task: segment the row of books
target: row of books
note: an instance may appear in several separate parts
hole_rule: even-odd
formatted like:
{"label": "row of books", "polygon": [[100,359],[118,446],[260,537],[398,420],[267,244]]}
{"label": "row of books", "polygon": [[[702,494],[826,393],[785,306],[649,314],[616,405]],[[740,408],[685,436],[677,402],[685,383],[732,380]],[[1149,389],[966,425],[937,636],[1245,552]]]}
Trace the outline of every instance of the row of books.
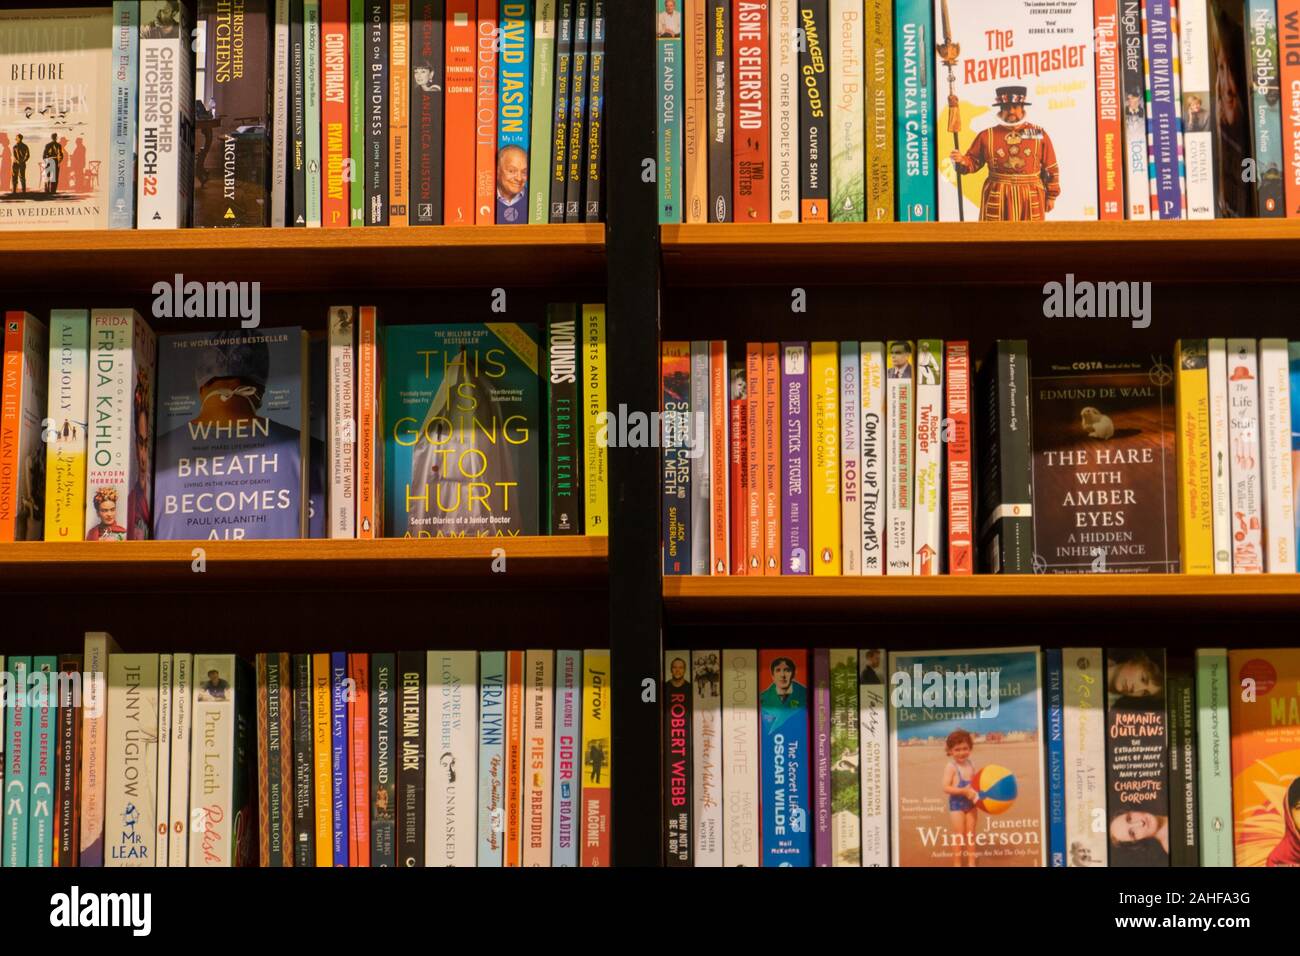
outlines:
{"label": "row of books", "polygon": [[1264,649],[1064,648],[1008,648],[895,652],[874,649],[695,650],[666,652],[663,762],[664,850],[670,866],[1300,866],[1300,649]]}
{"label": "row of books", "polygon": [[1288,106],[1300,77],[1300,62],[1289,52],[1299,36],[1300,0],[1087,0],[1045,7],[1037,0],[773,0],[767,4],[722,0],[656,0],[659,79],[658,148],[660,222],[813,222],[1098,220],[1300,216],[1300,114]]}
{"label": "row of books", "polygon": [[730,350],[724,341],[665,342],[662,355],[663,446],[662,521],[664,575],[805,574],[824,575],[1141,572],[1210,573],[1296,572],[1300,482],[1300,343],[1279,339],[1178,340],[1172,361],[1159,354],[1123,359],[1074,355],[1031,362],[1027,341],[999,340],[976,371],[966,341],[748,343]]}
{"label": "row of books", "polygon": [[0,659],[5,681],[3,866],[199,867],[585,866],[610,866],[611,761],[609,651],[425,651],[390,653],[257,654],[255,667],[233,655],[122,653],[109,634],[87,633],[83,653]]}
{"label": "row of books", "polygon": [[317,227],[601,222],[606,3],[596,0],[243,0],[115,0],[110,7],[0,10],[0,64],[7,82],[0,106],[0,228],[46,229],[280,226]]}
{"label": "row of books", "polygon": [[392,537],[508,537],[543,533],[604,535],[607,530],[607,449],[600,436],[606,384],[604,306],[551,305],[543,349],[536,323],[382,325],[374,306],[330,308],[327,332],[311,336],[300,328],[233,329],[158,336],[134,310],[54,310],[49,325],[24,312],[6,312],[0,407],[0,540],[80,541]]}

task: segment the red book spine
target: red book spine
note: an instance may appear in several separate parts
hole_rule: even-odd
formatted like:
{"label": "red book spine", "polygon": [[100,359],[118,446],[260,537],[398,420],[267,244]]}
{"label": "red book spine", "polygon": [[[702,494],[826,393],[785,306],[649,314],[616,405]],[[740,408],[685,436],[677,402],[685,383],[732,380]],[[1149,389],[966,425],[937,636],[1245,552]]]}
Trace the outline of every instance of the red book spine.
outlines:
{"label": "red book spine", "polygon": [[710,493],[711,519],[710,550],[711,574],[726,575],[730,573],[729,522],[729,454],[728,429],[729,407],[727,380],[728,373],[725,341],[710,341],[710,348]]}
{"label": "red book spine", "polygon": [[499,44],[498,33],[498,0],[479,0],[478,14],[477,77],[475,137],[476,152],[475,175],[476,225],[491,225],[495,224],[495,183],[497,139],[497,61]]}
{"label": "red book spine", "polygon": [[0,373],[0,393],[3,397],[0,407],[0,541],[11,542],[15,540],[18,485],[21,470],[18,458],[19,439],[22,417],[20,402],[23,367],[23,344],[26,312],[6,312],[2,357],[3,367]]}
{"label": "red book spine", "polygon": [[746,436],[745,465],[747,476],[745,539],[745,566],[747,574],[760,575],[764,573],[763,547],[763,513],[764,491],[763,476],[764,424],[762,392],[763,380],[761,343],[752,342],[746,345],[745,373],[746,381]]}
{"label": "red book spine", "polygon": [[1096,46],[1096,64],[1098,179],[1099,220],[1123,220],[1125,213],[1123,129],[1120,83],[1121,67],[1118,40],[1118,0],[1094,0]]}
{"label": "red book spine", "polygon": [[446,17],[446,70],[444,160],[444,223],[448,225],[472,225],[475,217],[475,162],[477,13],[475,0],[448,0]]}
{"label": "red book spine", "polygon": [[769,115],[768,3],[733,0],[733,30],[734,122],[733,145],[735,222],[770,222],[769,133]]}
{"label": "red book spine", "polygon": [[370,784],[369,773],[370,763],[369,678],[368,653],[353,653],[348,656],[349,676],[353,683],[352,699],[348,705],[351,753],[349,778],[351,787],[349,836],[350,845],[349,865],[353,867],[370,867]]}
{"label": "red book spine", "polygon": [[1282,140],[1285,157],[1285,197],[1287,218],[1300,218],[1300,0],[1277,0],[1278,35],[1281,54],[1279,58],[1280,70],[1280,86],[1284,99],[1281,110],[1282,124]]}
{"label": "red book spine", "polygon": [[748,432],[748,411],[745,390],[745,365],[737,361],[730,370],[731,391],[729,405],[729,500],[730,570],[733,575],[744,575],[746,571],[748,483],[747,456]]}
{"label": "red book spine", "polygon": [[349,0],[321,0],[322,93],[321,99],[322,187],[322,226],[332,228],[348,227],[350,223],[350,186],[345,170],[349,156],[349,140],[350,120],[348,96],[349,84]]}
{"label": "red book spine", "polygon": [[780,399],[780,356],[778,342],[762,344],[762,409],[761,418],[763,431],[762,452],[763,500],[762,509],[763,575],[780,575],[780,541],[781,493],[780,466],[781,442],[781,419],[778,406]]}
{"label": "red book spine", "polygon": [[969,575],[973,573],[972,533],[973,503],[972,473],[970,355],[968,341],[948,341],[946,345],[946,423],[947,487],[948,573],[952,575]]}

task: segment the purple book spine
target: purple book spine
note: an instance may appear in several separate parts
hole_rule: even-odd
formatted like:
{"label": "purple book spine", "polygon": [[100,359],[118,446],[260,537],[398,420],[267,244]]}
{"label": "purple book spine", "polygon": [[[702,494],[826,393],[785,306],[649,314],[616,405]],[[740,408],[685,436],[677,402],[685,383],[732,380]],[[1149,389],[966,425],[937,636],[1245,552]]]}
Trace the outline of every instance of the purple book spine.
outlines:
{"label": "purple book spine", "polygon": [[819,867],[832,867],[831,800],[831,699],[829,653],[828,648],[818,648],[813,651],[814,703],[814,771],[815,843],[814,866]]}
{"label": "purple book spine", "polygon": [[348,812],[350,747],[348,739],[347,656],[346,652],[331,652],[332,752],[332,812],[333,862],[335,867],[349,867],[349,841]]}
{"label": "purple book spine", "polygon": [[809,420],[807,403],[808,387],[808,343],[781,343],[781,380],[783,416],[782,425],[783,469],[785,480],[782,496],[782,574],[811,574],[808,556],[810,544],[810,531],[807,493]]}
{"label": "purple book spine", "polygon": [[1144,0],[1142,7],[1146,52],[1147,84],[1146,95],[1148,139],[1153,218],[1166,219],[1185,219],[1185,178],[1177,66],[1177,23],[1173,0]]}

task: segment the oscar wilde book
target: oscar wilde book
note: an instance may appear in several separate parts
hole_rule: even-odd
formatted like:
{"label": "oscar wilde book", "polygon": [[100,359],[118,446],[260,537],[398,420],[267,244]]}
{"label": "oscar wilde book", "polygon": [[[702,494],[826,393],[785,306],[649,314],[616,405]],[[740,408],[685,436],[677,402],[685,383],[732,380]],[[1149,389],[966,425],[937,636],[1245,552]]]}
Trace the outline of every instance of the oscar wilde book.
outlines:
{"label": "oscar wilde book", "polygon": [[3,367],[0,371],[0,526],[0,541],[41,540],[44,529],[44,515],[46,451],[42,444],[53,424],[45,424],[48,331],[45,324],[24,312],[5,312],[3,333]]}
{"label": "oscar wilde book", "polygon": [[580,826],[579,795],[581,728],[582,654],[575,650],[557,650],[556,654],[554,720],[555,729],[553,755],[552,836],[551,865],[555,867],[576,867],[578,863],[578,846]]}
{"label": "oscar wilde book", "polygon": [[1169,835],[1168,727],[1165,699],[1166,685],[1164,648],[1108,648],[1106,652],[1106,731],[1107,835],[1110,841],[1109,866],[1169,866]]}
{"label": "oscar wilde book", "polygon": [[1247,73],[1247,51],[1244,23],[1245,0],[1208,0],[1210,50],[1209,61],[1212,66],[1214,158],[1215,218],[1253,217],[1255,208],[1255,184],[1247,181],[1243,173],[1254,149],[1251,133],[1250,88]]}
{"label": "oscar wilde book", "polygon": [[476,824],[476,806],[478,739],[478,653],[474,651],[430,651],[427,655],[427,752],[428,758],[426,790],[428,826],[426,832],[425,865],[474,866],[479,835]]}
{"label": "oscar wilde book", "polygon": [[1254,183],[1257,215],[1262,218],[1282,217],[1286,215],[1283,174],[1283,155],[1277,12],[1276,0],[1246,0],[1244,24],[1248,56],[1249,98],[1253,139]]}
{"label": "oscar wilde book", "polygon": [[827,867],[832,865],[831,852],[830,800],[831,796],[830,750],[831,700],[829,669],[829,649],[816,647],[812,652],[813,659],[812,726],[811,740],[813,813],[815,833],[813,858],[815,867]]}
{"label": "oscar wilde book", "polygon": [[113,142],[110,134],[113,20],[111,7],[0,10],[0,73],[5,81],[0,107],[0,228],[29,230],[100,229],[108,227],[110,178]]}
{"label": "oscar wilde book", "polygon": [[[733,131],[732,92],[733,88],[732,65],[731,0],[707,0],[708,112],[708,222],[729,222],[734,218],[732,173]],[[794,0],[779,0],[786,3]]]}
{"label": "oscar wilde book", "polygon": [[727,867],[742,866],[755,867],[760,865],[760,810],[758,784],[758,743],[757,652],[751,649],[722,651],[721,762],[722,769],[723,865]]}
{"label": "oscar wilde book", "polygon": [[1293,649],[1243,649],[1229,651],[1229,681],[1234,851],[1236,866],[1300,866],[1300,651]]}
{"label": "oscar wilde book", "polygon": [[1120,94],[1122,102],[1123,172],[1127,220],[1151,219],[1150,172],[1146,114],[1146,75],[1143,45],[1142,0],[1119,0],[1119,23],[1118,36],[1119,48]]}
{"label": "oscar wilde book", "polygon": [[1123,220],[1125,211],[1124,190],[1123,113],[1120,81],[1119,0],[1094,0],[1096,50],[1097,162],[1099,213],[1100,220]]}
{"label": "oscar wilde book", "polygon": [[397,742],[399,757],[397,787],[395,847],[398,867],[425,867],[425,829],[426,823],[425,800],[426,775],[425,724],[427,716],[423,698],[426,672],[426,652],[404,651],[397,654],[397,696],[399,737]]}
{"label": "oscar wilde book", "polygon": [[[114,0],[111,42],[112,71],[111,82],[111,119],[109,133],[111,140],[106,175],[108,179],[108,229],[132,229],[135,225],[135,198],[137,95],[140,6],[138,0]],[[0,190],[9,187],[10,183],[0,178]]]}
{"label": "oscar wilde book", "polygon": [[1174,0],[1143,0],[1142,13],[1147,91],[1147,121],[1151,186],[1152,219],[1182,219],[1187,217],[1186,181],[1180,94],[1180,77],[1178,53],[1178,17]]}
{"label": "oscar wilde book", "polygon": [[831,838],[833,866],[862,866],[861,837],[859,706],[857,652],[852,649],[831,649],[829,658],[831,703],[830,778],[831,788]]}
{"label": "oscar wilde book", "polygon": [[761,866],[813,866],[810,824],[810,790],[809,671],[807,650],[761,650],[758,656],[760,779],[762,842]]}
{"label": "oscar wilde book", "polygon": [[866,61],[866,215],[869,222],[893,221],[895,217],[894,83],[892,6],[890,0],[866,0],[865,21]]}
{"label": "oscar wilde book", "polygon": [[1178,539],[1178,495],[1172,372],[1163,356],[1155,355],[1129,360],[1108,360],[1044,362],[1036,366],[1031,382],[1032,404],[1035,570],[1048,573],[1176,573],[1180,570]]}
{"label": "oscar wilde book", "polygon": [[692,719],[693,693],[690,678],[690,651],[665,651],[663,754],[663,807],[664,858],[668,867],[688,867],[692,865]]}
{"label": "oscar wilde book", "polygon": [[1043,5],[1032,0],[935,0],[936,22],[942,35],[935,78],[935,120],[944,127],[938,134],[940,219],[947,221],[1097,220],[1096,65],[1093,12],[1090,4]]}
{"label": "oscar wilde book", "polygon": [[299,327],[170,335],[159,338],[159,380],[155,491],[155,537],[164,540],[197,540],[288,539],[304,537],[307,531],[307,492],[310,428],[307,382],[307,336]]}
{"label": "oscar wilde book", "polygon": [[1214,68],[1209,59],[1212,54],[1209,31],[1208,0],[1178,0],[1182,113],[1184,136],[1188,219],[1214,219],[1214,179],[1213,88],[1211,84]]}
{"label": "oscar wilde book", "polygon": [[931,0],[897,0],[894,11],[894,50],[896,178],[895,182],[897,215],[900,221],[932,221],[936,219],[936,190],[933,122],[934,54],[936,42],[933,29]]}
{"label": "oscar wilde book", "polygon": [[157,654],[114,654],[109,657],[106,705],[108,721],[107,740],[104,865],[108,867],[156,867],[156,789],[158,766],[158,704],[159,658]]}
{"label": "oscar wilde book", "polygon": [[[246,0],[234,5],[217,0],[199,0],[195,54],[194,227],[268,226],[269,222],[269,126],[270,27],[267,0]],[[327,69],[332,56],[327,37],[324,59]],[[325,100],[329,102],[329,86],[327,81]]]}
{"label": "oscar wilde book", "polygon": [[1105,818],[1105,738],[1103,682],[1103,656],[1100,648],[1066,648],[1061,651],[1064,689],[1064,742],[1066,867],[1098,867],[1107,865],[1108,841],[1104,831],[1094,825],[1097,820]]}
{"label": "oscar wilde book", "polygon": [[767,3],[734,0],[732,7],[732,34],[734,123],[733,146],[734,220],[740,222],[770,222],[771,186],[768,165],[770,160],[769,131],[769,65]]}
{"label": "oscar wilde book", "polygon": [[724,772],[721,757],[722,722],[721,707],[721,651],[712,649],[691,652],[690,674],[693,697],[691,737],[691,794],[693,800],[691,846],[695,867],[718,867],[723,865],[724,826],[722,781]]}
{"label": "oscar wilde book", "polygon": [[256,849],[254,841],[256,826],[252,777],[257,764],[252,738],[254,682],[251,666],[232,655],[194,655],[193,741],[191,745],[189,867],[238,867],[255,865]]}
{"label": "oscar wilde book", "polygon": [[610,652],[606,649],[587,649],[582,652],[583,671],[582,714],[582,769],[581,802],[582,837],[580,865],[586,867],[609,867],[612,863],[611,795],[612,775],[610,668]]}
{"label": "oscar wilde book", "polygon": [[186,228],[190,223],[193,177],[195,120],[194,109],[192,31],[185,5],[165,0],[145,0],[140,7],[141,27],[139,45],[139,166],[137,212],[137,229]]}
{"label": "oscar wilde book", "polygon": [[890,865],[890,825],[889,821],[890,767],[890,740],[888,732],[888,710],[886,684],[886,653],[882,648],[860,650],[858,657],[858,682],[859,724],[862,855],[861,865],[865,867],[884,867]]}
{"label": "oscar wilde book", "polygon": [[800,222],[828,222],[830,218],[832,163],[831,127],[829,113],[829,91],[828,0],[799,0],[798,9],[801,42],[797,46],[799,55],[798,112],[799,135],[797,152],[799,175]]}
{"label": "oscar wilde book", "polygon": [[502,867],[504,832],[505,756],[506,661],[504,651],[482,651],[479,660],[480,690],[478,739],[477,822],[478,831],[476,865],[482,867]]}
{"label": "oscar wilde book", "polygon": [[772,133],[771,141],[772,221],[780,223],[798,222],[800,217],[801,127],[799,116],[801,105],[808,97],[803,90],[799,64],[799,46],[797,39],[800,26],[798,0],[775,0],[769,4],[769,24]]}
{"label": "oscar wilde book", "polygon": [[47,389],[47,417],[54,432],[52,439],[45,444],[45,483],[44,494],[45,516],[44,539],[48,541],[75,541],[81,539],[85,513],[87,425],[89,378],[89,313],[84,310],[52,310],[49,333],[48,370],[55,386]]}
{"label": "oscar wilde book", "polygon": [[889,654],[892,858],[893,866],[1045,866],[1045,783],[1041,657],[1037,646],[953,651],[921,651]]}

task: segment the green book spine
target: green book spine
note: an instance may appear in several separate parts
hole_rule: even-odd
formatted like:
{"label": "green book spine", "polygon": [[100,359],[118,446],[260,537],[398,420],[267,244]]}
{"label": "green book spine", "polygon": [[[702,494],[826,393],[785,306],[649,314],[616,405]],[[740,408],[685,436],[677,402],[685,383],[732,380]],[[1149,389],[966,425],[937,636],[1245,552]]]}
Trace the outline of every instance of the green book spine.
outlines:
{"label": "green book spine", "polygon": [[4,707],[5,738],[4,759],[4,822],[1,864],[5,867],[27,866],[28,835],[27,814],[30,768],[31,712],[25,703],[32,661],[31,657],[10,657],[7,670],[11,677],[7,693],[17,694],[22,690],[22,698],[13,705]]}
{"label": "green book spine", "polygon": [[858,769],[860,765],[858,655],[855,649],[831,649],[830,654],[831,723],[831,822],[832,866],[862,866],[861,835],[861,795]]}
{"label": "green book spine", "polygon": [[320,59],[321,46],[320,25],[320,0],[304,0],[304,55],[303,78],[305,106],[306,168],[306,226],[314,228],[321,228],[321,190]]}
{"label": "green book spine", "polygon": [[1232,796],[1229,741],[1228,662],[1226,649],[1198,649],[1196,653],[1197,762],[1196,770],[1198,809],[1199,864],[1203,867],[1230,867],[1234,865]]}
{"label": "green book spine", "polygon": [[558,0],[535,0],[532,98],[532,126],[530,152],[529,199],[529,223],[544,224],[550,222],[550,163],[554,116],[555,53]]}
{"label": "green book spine", "polygon": [[349,0],[349,100],[350,127],[348,159],[345,169],[345,179],[349,184],[349,217],[351,226],[359,227],[364,225],[365,200],[364,193],[365,119],[365,67],[366,61],[365,38],[365,0]]}
{"label": "green book spine", "polygon": [[28,710],[31,727],[31,760],[28,817],[28,867],[50,867],[53,861],[55,796],[57,751],[57,703],[53,681],[58,672],[58,658],[53,656],[33,657],[30,683],[31,705]]}

